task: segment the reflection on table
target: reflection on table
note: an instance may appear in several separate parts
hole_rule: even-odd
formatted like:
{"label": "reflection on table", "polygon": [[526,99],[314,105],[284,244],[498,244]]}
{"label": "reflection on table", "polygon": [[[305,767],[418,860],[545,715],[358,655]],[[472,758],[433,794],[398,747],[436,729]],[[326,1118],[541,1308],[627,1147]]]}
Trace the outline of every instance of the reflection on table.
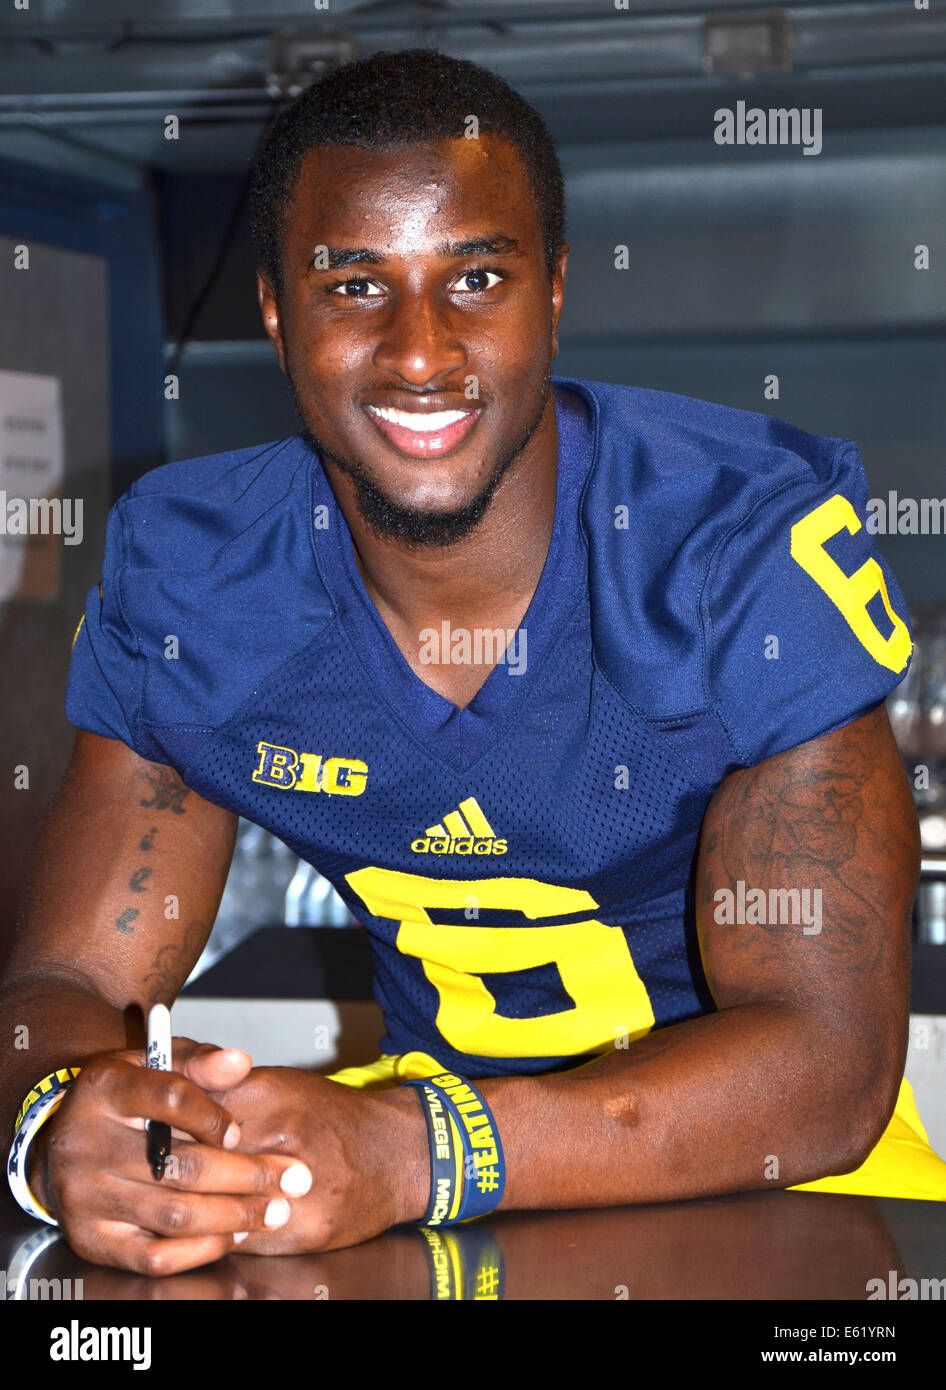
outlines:
{"label": "reflection on table", "polygon": [[866,1300],[910,1287],[901,1280],[942,1277],[946,1271],[946,1204],[776,1191],[656,1205],[586,1211],[497,1214],[474,1223],[440,1231],[401,1227],[362,1245],[321,1254],[273,1257],[235,1254],[210,1266],[169,1278],[155,1279],[81,1262],[51,1228],[40,1228],[5,1202],[0,1223],[0,1257],[7,1272],[7,1298],[71,1296],[92,1300],[500,1300]]}

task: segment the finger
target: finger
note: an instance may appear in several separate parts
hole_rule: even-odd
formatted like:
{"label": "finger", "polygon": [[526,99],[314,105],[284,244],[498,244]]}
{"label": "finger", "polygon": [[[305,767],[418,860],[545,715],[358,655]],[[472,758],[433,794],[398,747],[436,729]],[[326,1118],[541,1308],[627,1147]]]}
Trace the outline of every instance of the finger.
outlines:
{"label": "finger", "polygon": [[129,1223],[108,1221],[99,1223],[93,1229],[70,1241],[77,1254],[90,1262],[129,1270],[153,1278],[161,1278],[212,1263],[226,1256],[234,1247],[232,1235],[217,1235],[164,1239]]}
{"label": "finger", "polygon": [[211,1044],[192,1044],[189,1050],[178,1050],[177,1043],[184,1040],[174,1040],[174,1064],[176,1069],[207,1091],[223,1091],[242,1082],[252,1069],[253,1064],[251,1056],[243,1050],[235,1048],[220,1048]]}
{"label": "finger", "polygon": [[[221,1094],[246,1079],[253,1067],[252,1057],[242,1049],[220,1047],[215,1044],[199,1043],[187,1038],[175,1037],[172,1041],[172,1055],[173,1069],[186,1076],[207,1091]],[[144,1051],[125,1050],[110,1055],[141,1068],[147,1067],[147,1057]]]}
{"label": "finger", "polygon": [[[219,1088],[223,1089],[244,1079],[253,1066],[251,1056],[242,1049],[221,1047],[210,1043],[200,1043],[188,1038],[175,1036],[172,1040],[172,1055],[173,1069],[185,1073],[188,1062],[195,1061],[201,1069],[210,1062],[213,1084],[218,1084],[218,1077],[222,1084]],[[145,1049],[126,1049],[111,1052],[107,1055],[143,1068],[147,1066],[147,1053]]]}
{"label": "finger", "polygon": [[[291,1156],[272,1154],[249,1154],[185,1141],[173,1147],[164,1172],[163,1183],[176,1189],[199,1193],[303,1196],[312,1188],[312,1174],[307,1166]],[[120,1131],[109,1139],[110,1172],[127,1181],[153,1183],[140,1135],[130,1133],[123,1125]]]}
{"label": "finger", "polygon": [[291,1217],[290,1202],[283,1196],[239,1196],[191,1193],[155,1182],[149,1184],[112,1179],[100,1185],[95,1214],[101,1220],[121,1222],[170,1239],[195,1238],[212,1235],[229,1235],[232,1239],[235,1233],[262,1231],[273,1232],[285,1226]]}
{"label": "finger", "polygon": [[[232,1122],[232,1116],[193,1082],[179,1073],[109,1063],[101,1065],[94,1059],[84,1072],[84,1095],[88,1098],[94,1097],[128,1122],[150,1119],[167,1123],[206,1143],[222,1145]],[[238,1127],[228,1141],[229,1147],[240,1140]]]}

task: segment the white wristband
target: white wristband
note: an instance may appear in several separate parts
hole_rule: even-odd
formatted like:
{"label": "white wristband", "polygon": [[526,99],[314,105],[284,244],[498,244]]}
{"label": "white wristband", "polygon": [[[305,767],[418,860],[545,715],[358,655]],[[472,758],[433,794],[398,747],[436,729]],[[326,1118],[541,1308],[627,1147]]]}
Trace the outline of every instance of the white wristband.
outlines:
{"label": "white wristband", "polygon": [[19,1206],[32,1217],[58,1227],[58,1222],[34,1197],[29,1187],[26,1176],[29,1144],[41,1126],[59,1106],[68,1092],[68,1088],[62,1088],[45,1094],[30,1108],[14,1138],[7,1163],[7,1176],[12,1193]]}

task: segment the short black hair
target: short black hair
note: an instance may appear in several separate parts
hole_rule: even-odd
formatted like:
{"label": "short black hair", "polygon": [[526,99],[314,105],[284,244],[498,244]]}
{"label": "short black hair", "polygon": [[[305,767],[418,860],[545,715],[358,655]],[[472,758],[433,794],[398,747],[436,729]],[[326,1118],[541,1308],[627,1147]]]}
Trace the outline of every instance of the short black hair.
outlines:
{"label": "short black hair", "polygon": [[417,143],[465,136],[471,114],[477,118],[480,132],[490,131],[515,146],[525,166],[541,222],[546,266],[550,277],[564,236],[565,215],[564,181],[554,142],[538,112],[498,75],[483,67],[424,47],[375,54],[344,64],[310,86],[276,117],[264,140],[253,171],[250,193],[250,218],[257,259],[278,298],[282,290],[282,241],[287,212],[305,157],[314,148],[343,145],[383,148],[398,143]]}

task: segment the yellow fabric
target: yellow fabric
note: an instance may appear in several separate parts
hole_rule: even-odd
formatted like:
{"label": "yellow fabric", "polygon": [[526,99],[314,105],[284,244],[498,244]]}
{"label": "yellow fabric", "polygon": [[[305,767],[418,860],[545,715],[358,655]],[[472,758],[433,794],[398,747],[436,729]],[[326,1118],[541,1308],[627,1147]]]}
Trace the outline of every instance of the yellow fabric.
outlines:
{"label": "yellow fabric", "polygon": [[431,1055],[415,1051],[399,1055],[383,1054],[375,1062],[360,1066],[349,1067],[328,1075],[328,1079],[360,1089],[373,1090],[396,1086],[406,1081],[421,1079],[442,1073],[445,1069]]}
{"label": "yellow fabric", "polygon": [[[903,1078],[894,1112],[877,1145],[859,1168],[842,1176],[820,1178],[788,1189],[795,1191],[815,1191],[854,1195],[946,1201],[946,1163],[933,1150],[918,1112],[910,1083]],[[399,1055],[383,1054],[374,1062],[362,1066],[350,1067],[331,1074],[328,1079],[357,1088],[371,1090],[394,1086],[406,1081],[435,1075],[445,1069],[432,1056],[415,1051]]]}

